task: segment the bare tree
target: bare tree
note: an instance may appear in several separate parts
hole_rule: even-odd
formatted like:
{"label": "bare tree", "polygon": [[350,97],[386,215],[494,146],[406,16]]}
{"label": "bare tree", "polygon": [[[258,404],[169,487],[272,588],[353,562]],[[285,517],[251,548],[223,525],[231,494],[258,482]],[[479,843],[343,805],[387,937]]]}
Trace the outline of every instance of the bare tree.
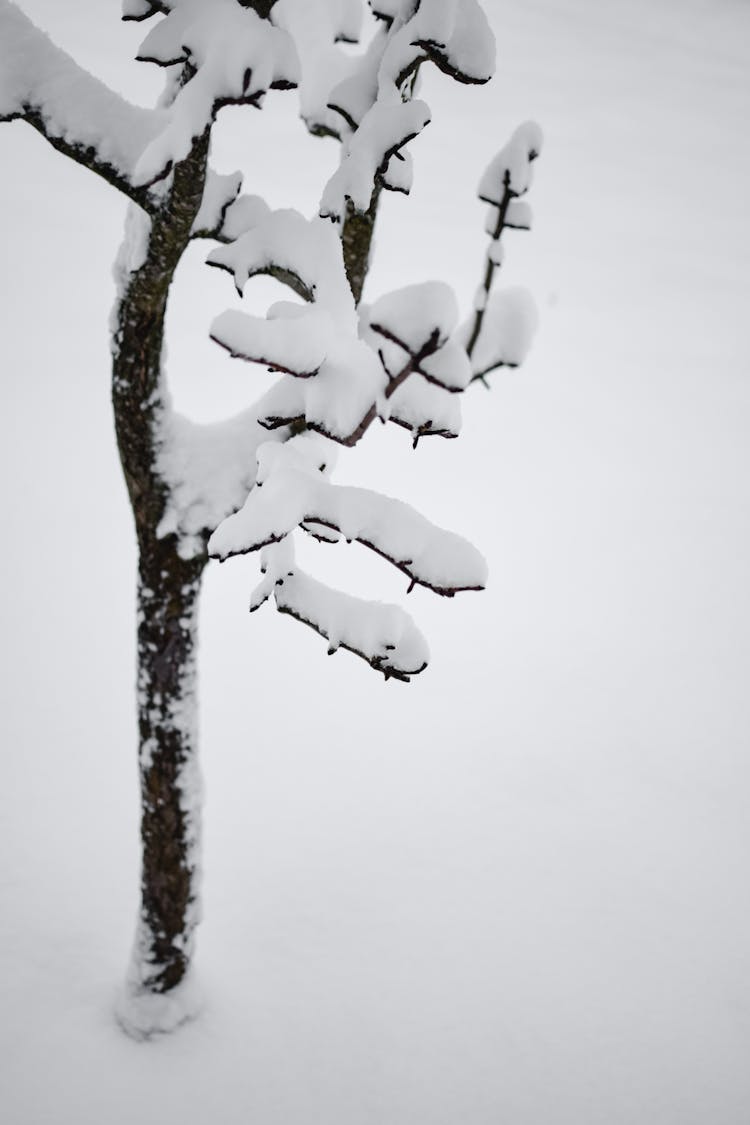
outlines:
{"label": "bare tree", "polygon": [[[530,226],[524,195],[541,138],[535,125],[522,126],[486,170],[479,193],[490,204],[490,247],[473,314],[462,326],[453,292],[439,281],[407,287],[360,308],[381,191],[408,192],[412,176],[407,143],[429,123],[429,108],[416,97],[420,67],[428,61],[461,83],[485,83],[492,74],[495,42],[477,0],[370,0],[375,22],[359,55],[338,47],[362,39],[363,0],[123,0],[124,19],[152,21],[137,58],[166,67],[166,93],[153,111],[133,106],[80,68],[8,1],[0,0],[0,120],[24,119],[61,153],[99,175],[129,199],[126,236],[117,261],[118,296],[113,322],[112,396],[118,447],[134,517],[138,548],[138,705],[143,847],[140,913],[122,1020],[137,1035],[170,1028],[190,1013],[187,981],[199,908],[197,883],[200,806],[196,737],[196,619],[202,575],[209,559],[259,550],[263,575],[250,608],[273,597],[277,606],[326,638],[329,651],[346,647],[384,675],[405,681],[427,666],[427,646],[402,608],[344,595],[302,572],[294,557],[293,532],[299,528],[325,542],[356,539],[398,568],[410,581],[448,596],[485,585],[485,561],[467,541],[435,526],[399,500],[329,481],[336,445],[355,445],[377,417],[408,429],[415,445],[424,435],[457,436],[461,422],[457,393],[498,367],[521,363],[533,334],[533,305],[518,291],[491,293],[504,229]],[[165,310],[176,268],[192,239],[214,240],[208,264],[230,271],[241,293],[250,276],[269,274],[292,292],[262,317],[228,311],[215,319],[211,336],[231,353],[282,375],[254,406],[228,422],[199,427],[171,409],[163,362]],[[220,109],[232,103],[260,107],[268,89],[299,89],[302,115],[310,132],[339,140],[342,156],[312,220],[241,192],[241,176],[219,176],[209,167],[211,129]]]}

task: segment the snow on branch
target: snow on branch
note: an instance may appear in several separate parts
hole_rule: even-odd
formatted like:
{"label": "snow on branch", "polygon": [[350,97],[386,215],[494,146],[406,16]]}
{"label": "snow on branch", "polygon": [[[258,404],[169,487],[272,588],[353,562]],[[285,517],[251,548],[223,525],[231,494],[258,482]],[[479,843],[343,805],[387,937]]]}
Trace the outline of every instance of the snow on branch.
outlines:
{"label": "snow on branch", "polygon": [[532,180],[532,164],[541,152],[543,140],[542,131],[536,122],[530,121],[522,124],[514,132],[510,139],[490,162],[481,178],[478,189],[479,198],[500,208],[507,198],[524,195],[530,187]]}
{"label": "snow on branch", "polygon": [[391,6],[388,12],[376,9],[388,28],[375,38],[350,74],[332,88],[327,105],[340,116],[344,124],[342,138],[345,143],[341,164],[324,189],[319,214],[341,222],[350,204],[357,212],[367,212],[378,186],[408,194],[411,186],[411,163],[402,150],[430,121],[429,107],[422,101],[411,101],[413,77],[425,60],[431,60],[443,71],[463,83],[485,83],[494,71],[495,51],[493,34],[477,0],[424,0],[417,4],[410,2]]}
{"label": "snow on branch", "polygon": [[304,411],[301,417],[268,416],[269,427],[299,423],[345,444],[353,444],[359,426],[385,388],[386,379],[376,354],[360,339],[354,302],[345,275],[340,241],[334,229],[318,217],[308,221],[296,211],[285,210],[269,213],[231,245],[217,248],[207,259],[212,264],[231,271],[240,293],[249,277],[266,272],[287,280],[308,302],[307,306],[281,301],[270,308],[265,319],[234,311],[222,313],[212,324],[211,337],[233,354],[305,381],[302,396]]}
{"label": "snow on branch", "polygon": [[[304,300],[320,302],[333,314],[343,315],[348,322],[354,318],[354,305],[341,263],[340,240],[329,224],[305,219],[300,213],[291,209],[272,211],[256,197],[252,213],[247,215],[248,229],[229,245],[212,251],[207,260],[208,264],[229,271],[233,276],[237,290],[241,295],[248,279],[259,274],[284,275],[294,280],[292,287]],[[231,220],[231,208],[226,220]]]}
{"label": "snow on branch", "polygon": [[157,470],[167,486],[168,502],[158,530],[159,536],[177,535],[181,557],[192,557],[203,549],[208,536],[220,522],[241,506],[255,482],[258,447],[272,440],[285,441],[290,433],[280,428],[271,435],[261,422],[267,413],[281,411],[292,414],[300,410],[294,380],[279,382],[250,408],[227,420],[205,424],[197,423],[174,412],[166,411],[160,425]]}
{"label": "snow on branch", "polygon": [[[471,380],[471,370],[464,349],[449,336],[457,324],[458,310],[454,293],[446,284],[438,282],[429,282],[404,287],[380,298],[366,313],[369,329],[389,342],[412,360],[411,370],[437,386],[452,393],[464,390]],[[383,355],[386,371],[391,371],[393,367]]]}
{"label": "snow on branch", "polygon": [[319,219],[307,220],[292,210],[261,214],[258,223],[229,246],[213,250],[208,262],[231,271],[240,293],[250,275],[275,270],[294,280],[294,289],[309,300],[307,306],[281,301],[271,307],[265,318],[229,310],[213,320],[211,337],[233,355],[304,381],[301,416],[269,415],[265,425],[305,427],[348,447],[357,443],[377,416],[393,420],[410,429],[416,438],[432,432],[454,437],[461,419],[455,409],[441,403],[434,392],[425,396],[420,410],[418,394],[396,396],[412,373],[450,394],[463,389],[471,381],[471,369],[463,349],[450,339],[459,315],[453,291],[441,283],[433,282],[407,287],[381,298],[358,322],[345,276],[340,241],[332,227]]}
{"label": "snow on branch", "polygon": [[[140,47],[138,59],[167,67],[179,63],[188,65],[187,78],[171,105],[166,126],[149,144],[139,159],[135,172],[135,182],[140,185],[151,184],[164,177],[173,165],[186,157],[193,142],[207,129],[221,106],[246,103],[259,105],[268,89],[290,89],[298,83],[299,67],[293,42],[287,34],[260,17],[254,10],[241,6],[234,0],[213,0],[210,5],[201,0],[171,0],[158,5],[158,10],[167,13],[149,32]],[[147,18],[156,5],[148,13],[138,4],[139,18]]]}
{"label": "snow on branch", "polygon": [[56,46],[10,0],[0,0],[0,122],[23,118],[65,155],[95,172],[147,210],[153,205],[144,186],[135,176],[135,169],[144,150],[165,127],[169,117],[166,110],[150,110],[134,106],[83,69],[68,55]]}
{"label": "snow on branch", "polygon": [[363,10],[360,0],[277,0],[271,15],[272,22],[289,34],[295,45],[300,65],[299,93],[301,115],[311,134],[340,136],[336,119],[328,107],[329,91],[350,73],[356,62],[336,45],[341,42],[354,43],[360,38]]}
{"label": "snow on branch", "polygon": [[206,177],[203,196],[200,208],[194,221],[191,234],[192,238],[221,238],[230,207],[237,203],[242,184],[242,173],[219,174],[209,168]]}
{"label": "snow on branch", "polygon": [[[538,316],[534,299],[527,290],[517,287],[505,289],[490,295],[484,313],[481,330],[471,355],[472,379],[480,379],[500,367],[518,367],[523,363],[530,349],[538,324]],[[468,325],[464,332],[468,338]]]}
{"label": "snow on branch", "polygon": [[307,526],[317,524],[340,533],[348,541],[356,541],[379,554],[409,578],[410,588],[418,584],[449,597],[459,591],[483,589],[487,579],[486,564],[477,550],[462,537],[435,526],[406,503],[366,489],[330,484],[320,469],[326,468],[324,446],[309,434],[285,443],[260,446],[256,483],[241,510],[223,521],[208,541],[209,555],[221,559],[250,552],[282,540],[303,523]]}
{"label": "snow on branch", "polygon": [[532,181],[532,164],[541,152],[543,139],[540,127],[535,122],[526,122],[517,128],[509,140],[490,162],[481,178],[478,190],[479,198],[491,205],[485,229],[491,238],[483,280],[476,294],[473,317],[461,332],[471,364],[473,379],[483,380],[488,373],[501,366],[518,366],[525,357],[536,329],[536,312],[532,298],[523,290],[513,290],[498,294],[491,293],[496,270],[503,264],[504,256],[501,238],[505,229],[529,230],[531,226],[531,210],[527,202],[519,197],[527,193]]}
{"label": "snow on branch", "polygon": [[321,216],[338,220],[343,217],[348,199],[358,211],[366,211],[369,207],[377,176],[385,174],[390,159],[422,130],[430,120],[429,107],[422,101],[403,102],[395,93],[391,98],[380,98],[368,112],[350,141],[341,164],[324,189],[320,207]]}
{"label": "snow on branch", "polygon": [[329,656],[342,647],[360,657],[387,679],[393,678],[407,682],[427,666],[429,654],[426,642],[408,614],[398,606],[352,596],[327,586],[304,572],[296,564],[292,538],[288,537],[280,543],[264,548],[261,554],[261,567],[264,577],[252,595],[250,611],[257,610],[272,594],[278,610],[311,627],[328,642]]}
{"label": "snow on branch", "polygon": [[341,647],[362,658],[387,679],[392,678],[406,682],[427,667],[429,655],[426,641],[409,616],[399,606],[352,596],[332,588],[298,570],[278,581],[274,589],[274,599],[278,610],[313,628],[329,643],[328,652],[331,656]]}
{"label": "snow on branch", "polygon": [[495,43],[494,36],[478,0],[422,0],[420,4],[406,3],[400,5],[400,12],[391,23],[392,37],[386,64],[398,86],[427,58],[454,79],[467,84],[485,83],[493,76],[495,65]]}
{"label": "snow on branch", "polygon": [[122,0],[122,17],[123,21],[140,21],[149,18],[156,13],[165,11],[165,9],[159,0]]}

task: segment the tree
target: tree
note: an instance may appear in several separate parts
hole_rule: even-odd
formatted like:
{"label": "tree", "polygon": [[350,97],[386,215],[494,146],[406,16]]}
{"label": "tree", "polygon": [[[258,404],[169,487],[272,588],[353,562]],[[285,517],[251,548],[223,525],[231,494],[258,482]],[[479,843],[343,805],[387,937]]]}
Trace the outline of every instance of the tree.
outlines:
{"label": "tree", "polygon": [[[371,3],[377,26],[359,55],[337,45],[358,42],[362,34],[362,0],[123,0],[124,19],[152,22],[137,58],[166,67],[166,93],[153,111],[134,107],[77,66],[8,0],[0,0],[0,120],[24,119],[59,151],[102,177],[130,200],[125,238],[117,260],[118,297],[113,319],[112,397],[118,446],[138,540],[138,705],[142,822],[142,899],[121,1019],[137,1035],[170,1028],[190,1013],[189,969],[198,914],[200,791],[195,733],[197,605],[207,559],[259,551],[262,579],[252,596],[251,611],[268,601],[324,636],[330,652],[345,647],[386,677],[405,681],[427,667],[427,642],[401,607],[344,595],[304,573],[295,561],[293,534],[298,528],[324,542],[359,541],[417,583],[446,596],[484,587],[486,563],[469,542],[432,524],[400,500],[330,481],[337,445],[354,446],[378,418],[406,428],[416,445],[425,436],[457,437],[461,423],[457,394],[498,368],[521,363],[535,327],[533,305],[521,290],[492,293],[504,230],[531,225],[524,196],[542,137],[534,124],[522,125],[489,165],[480,183],[480,195],[489,205],[490,248],[472,316],[461,326],[453,290],[441,282],[424,282],[382,296],[368,307],[361,302],[381,191],[408,192],[412,178],[408,144],[429,122],[429,107],[416,96],[420,66],[429,61],[460,83],[486,83],[493,70],[494,40],[477,0],[381,0]],[[230,272],[241,294],[249,278],[265,273],[289,289],[294,299],[277,302],[262,316],[226,311],[213,322],[212,338],[232,354],[282,376],[253,406],[229,422],[199,427],[171,409],[164,367],[164,321],[170,286],[184,250],[198,237],[215,241],[207,263]],[[221,107],[233,103],[260,107],[267,90],[298,88],[306,128],[341,143],[341,159],[311,220],[243,193],[240,175],[218,176],[209,166],[211,128]]]}

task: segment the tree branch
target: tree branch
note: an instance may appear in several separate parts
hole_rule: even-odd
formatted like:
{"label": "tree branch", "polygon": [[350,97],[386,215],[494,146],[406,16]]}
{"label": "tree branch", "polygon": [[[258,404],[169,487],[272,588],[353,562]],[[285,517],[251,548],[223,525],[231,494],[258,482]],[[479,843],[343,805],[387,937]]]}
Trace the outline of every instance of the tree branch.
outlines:
{"label": "tree branch", "polygon": [[156,210],[156,201],[144,186],[136,187],[133,182],[134,169],[143,150],[165,125],[166,113],[162,110],[150,110],[134,106],[79,66],[68,54],[59,48],[14,5],[0,1],[0,121],[25,120],[61,153],[97,174],[151,214]]}
{"label": "tree branch", "polygon": [[[472,329],[466,347],[467,354],[471,357],[479,337],[484,317],[487,299],[492,287],[495,271],[497,266],[488,254],[482,286],[484,293],[484,303],[479,307],[475,308],[475,314]],[[504,178],[504,189],[498,209],[498,213],[494,230],[491,234],[493,243],[499,240],[506,225],[506,218],[509,205],[516,194],[510,189],[510,173],[506,172]],[[488,372],[474,375],[474,380],[483,378]]]}
{"label": "tree branch", "polygon": [[376,181],[369,206],[366,211],[358,211],[350,200],[347,201],[346,212],[341,232],[341,237],[345,271],[356,305],[359,305],[369,266],[371,247],[382,183]]}
{"label": "tree branch", "polygon": [[158,203],[148,187],[136,187],[112,165],[100,159],[95,148],[72,142],[63,137],[50,133],[40,113],[32,109],[28,109],[15,117],[24,120],[45,138],[57,151],[93,172],[120,191],[151,215],[157,210]]}

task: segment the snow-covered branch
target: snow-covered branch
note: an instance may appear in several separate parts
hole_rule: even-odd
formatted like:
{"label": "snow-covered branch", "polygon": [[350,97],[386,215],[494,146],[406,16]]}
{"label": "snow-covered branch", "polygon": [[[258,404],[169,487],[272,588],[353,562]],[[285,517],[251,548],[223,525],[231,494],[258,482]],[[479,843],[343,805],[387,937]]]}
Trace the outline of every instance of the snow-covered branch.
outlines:
{"label": "snow-covered branch", "polygon": [[423,101],[411,100],[414,74],[427,58],[445,72],[464,83],[486,82],[494,71],[494,37],[477,0],[425,0],[418,4],[407,2],[390,5],[387,14],[378,7],[376,12],[387,24],[387,31],[375,39],[353,72],[331,90],[328,106],[341,117],[350,134],[346,139],[341,164],[326,186],[321,200],[320,215],[340,221],[346,216],[348,204],[357,212],[367,212],[378,186],[407,193],[411,185],[411,163],[402,149],[430,122],[430,109]]}
{"label": "snow-covered branch", "polygon": [[210,534],[224,519],[241,506],[255,483],[258,447],[270,440],[285,441],[290,434],[281,427],[271,436],[261,422],[267,413],[276,411],[295,412],[296,386],[292,380],[276,384],[252,407],[224,421],[200,424],[171,411],[165,412],[159,427],[159,449],[156,468],[168,491],[168,501],[159,526],[159,536],[176,535],[181,555],[186,558],[202,551]]}
{"label": "snow-covered branch", "polygon": [[429,657],[426,641],[408,614],[399,606],[353,596],[332,588],[313,578],[298,567],[295,559],[293,542],[290,535],[281,542],[262,549],[261,557],[262,580],[253,593],[250,605],[251,612],[255,611],[272,595],[278,611],[289,615],[312,628],[327,641],[329,656],[343,648],[365,660],[373,669],[382,673],[386,679],[394,678],[405,682],[426,668]]}
{"label": "snow-covered branch", "polygon": [[219,174],[208,168],[200,209],[194,221],[191,233],[191,238],[207,238],[223,240],[225,226],[230,208],[237,204],[242,184],[242,174],[238,172],[226,174]]}
{"label": "snow-covered branch", "polygon": [[482,282],[476,294],[473,317],[462,333],[475,380],[483,380],[488,373],[501,366],[518,366],[525,357],[536,327],[536,314],[531,296],[520,289],[498,294],[491,293],[496,270],[503,264],[504,253],[501,237],[505,229],[529,230],[531,226],[531,210],[527,202],[519,197],[527,193],[532,181],[532,164],[542,150],[542,131],[535,122],[526,122],[517,128],[510,139],[491,161],[482,176],[478,190],[479,198],[490,205],[485,229],[491,238]]}
{"label": "snow-covered branch", "polygon": [[224,520],[209,541],[209,555],[223,560],[231,556],[248,553],[285,539],[295,528],[317,524],[336,531],[348,541],[360,543],[386,559],[409,579],[410,587],[422,585],[441,595],[452,596],[457,592],[482,589],[486,582],[486,564],[477,550],[462,537],[433,525],[406,503],[366,489],[331,484],[321,472],[327,468],[325,446],[308,434],[285,443],[260,446],[256,483],[241,510]]}
{"label": "snow-covered branch", "polygon": [[144,185],[135,180],[135,169],[144,150],[164,128],[168,119],[167,110],[150,110],[132,105],[82,68],[68,55],[56,46],[9,0],[0,0],[0,121],[24,119],[62,153],[99,175],[147,210],[153,209],[154,203]]}
{"label": "snow-covered branch", "polygon": [[287,34],[259,16],[253,9],[241,6],[234,0],[213,0],[209,6],[201,0],[165,0],[158,5],[129,5],[128,16],[146,19],[157,11],[165,14],[148,33],[139,50],[138,59],[167,67],[180,63],[189,67],[190,76],[177,93],[170,107],[166,126],[150,142],[141,154],[134,172],[135,182],[140,185],[151,184],[164,177],[171,167],[187,155],[194,140],[210,126],[220,108],[232,104],[260,104],[268,89],[290,89],[298,83],[299,67],[293,43]]}
{"label": "snow-covered branch", "polygon": [[[407,287],[380,299],[358,321],[344,272],[341,245],[334,229],[320,219],[307,220],[294,211],[259,212],[259,221],[232,244],[212,251],[208,262],[231,271],[241,293],[248,278],[270,270],[271,262],[294,278],[309,304],[276,303],[264,318],[228,310],[212,322],[211,337],[233,355],[304,381],[299,400],[303,409],[299,415],[269,414],[263,422],[270,430],[282,426],[311,429],[345,446],[356,445],[377,416],[407,425],[417,437],[430,433],[455,434],[458,421],[456,410],[441,406],[432,393],[420,412],[417,395],[399,396],[409,376],[414,374],[449,394],[464,389],[472,374],[464,352],[451,338],[459,314],[451,289],[436,282]],[[387,362],[387,344],[391,347],[393,363]]]}

